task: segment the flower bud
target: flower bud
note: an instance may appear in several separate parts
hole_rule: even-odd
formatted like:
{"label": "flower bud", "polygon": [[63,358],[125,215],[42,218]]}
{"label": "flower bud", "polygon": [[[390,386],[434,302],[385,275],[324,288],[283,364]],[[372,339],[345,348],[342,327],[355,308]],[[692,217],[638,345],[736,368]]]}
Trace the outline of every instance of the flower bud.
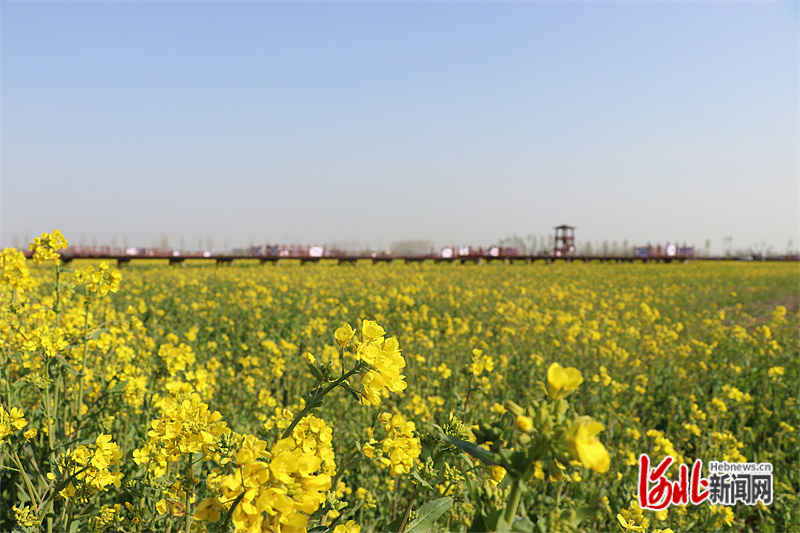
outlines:
{"label": "flower bud", "polygon": [[504,407],[515,416],[518,417],[524,413],[523,408],[516,403],[510,400],[506,400],[504,403]]}
{"label": "flower bud", "polygon": [[529,433],[533,428],[533,421],[530,417],[522,415],[518,415],[516,418],[515,423],[518,430],[525,433]]}

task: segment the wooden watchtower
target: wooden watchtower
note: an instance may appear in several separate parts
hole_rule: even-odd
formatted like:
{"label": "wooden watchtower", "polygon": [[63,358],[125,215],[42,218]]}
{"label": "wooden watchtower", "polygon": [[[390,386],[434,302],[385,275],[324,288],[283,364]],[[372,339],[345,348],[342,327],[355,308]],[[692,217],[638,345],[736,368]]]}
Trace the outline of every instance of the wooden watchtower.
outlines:
{"label": "wooden watchtower", "polygon": [[565,225],[561,225],[554,228],[555,230],[555,245],[553,251],[553,255],[557,257],[567,257],[574,256],[576,252],[574,231],[575,227]]}

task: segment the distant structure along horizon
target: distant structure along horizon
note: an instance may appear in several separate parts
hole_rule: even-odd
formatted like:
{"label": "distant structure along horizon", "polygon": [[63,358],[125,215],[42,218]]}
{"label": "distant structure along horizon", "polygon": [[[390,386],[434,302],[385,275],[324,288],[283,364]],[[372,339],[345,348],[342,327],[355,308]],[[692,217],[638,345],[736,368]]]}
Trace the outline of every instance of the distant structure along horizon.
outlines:
{"label": "distant structure along horizon", "polygon": [[557,257],[567,257],[576,255],[575,238],[575,227],[563,224],[555,227],[555,245],[553,251],[553,255]]}

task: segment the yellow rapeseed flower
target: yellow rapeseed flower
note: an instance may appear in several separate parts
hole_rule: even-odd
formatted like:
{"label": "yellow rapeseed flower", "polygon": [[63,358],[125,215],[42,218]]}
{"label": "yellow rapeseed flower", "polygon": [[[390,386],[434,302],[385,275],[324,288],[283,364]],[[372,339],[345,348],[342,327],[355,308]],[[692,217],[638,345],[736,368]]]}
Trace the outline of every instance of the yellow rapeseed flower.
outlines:
{"label": "yellow rapeseed flower", "polygon": [[553,400],[567,395],[578,388],[584,380],[579,370],[573,367],[564,368],[559,363],[554,363],[548,368],[546,385],[547,393]]}
{"label": "yellow rapeseed flower", "polygon": [[340,524],[334,527],[334,533],[360,533],[361,530],[361,526],[357,524],[352,520],[348,520],[345,524]]}
{"label": "yellow rapeseed flower", "polygon": [[379,339],[386,333],[383,327],[379,325],[374,321],[368,320],[364,320],[362,324],[362,334],[365,340],[370,341],[380,342]]}
{"label": "yellow rapeseed flower", "polygon": [[345,324],[337,329],[334,334],[334,337],[337,343],[340,347],[344,347],[348,344],[355,334],[355,332],[349,324]]}
{"label": "yellow rapeseed flower", "polygon": [[604,473],[608,471],[610,464],[610,457],[607,450],[597,437],[597,434],[604,429],[604,425],[590,418],[585,416],[578,419],[577,423],[571,428],[567,435],[568,445],[569,452],[574,459],[581,461],[585,467],[599,473]]}
{"label": "yellow rapeseed flower", "polygon": [[645,531],[645,528],[641,526],[637,526],[634,522],[628,522],[621,514],[617,514],[617,519],[621,528],[626,532],[631,531]]}

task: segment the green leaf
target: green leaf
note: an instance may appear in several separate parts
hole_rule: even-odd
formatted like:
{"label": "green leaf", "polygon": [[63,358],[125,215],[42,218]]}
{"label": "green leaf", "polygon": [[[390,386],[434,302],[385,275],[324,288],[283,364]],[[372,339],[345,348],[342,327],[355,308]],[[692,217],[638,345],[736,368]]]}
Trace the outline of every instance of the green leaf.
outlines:
{"label": "green leaf", "polygon": [[387,525],[382,528],[381,533],[396,533],[403,518],[402,515]]}
{"label": "green leaf", "polygon": [[478,459],[483,463],[489,465],[502,465],[495,458],[495,454],[475,444],[443,434],[442,433],[441,438],[450,444],[466,452],[472,456]]}
{"label": "green leaf", "polygon": [[446,496],[427,503],[420,508],[417,512],[417,519],[410,523],[405,529],[405,533],[428,533],[433,527],[436,521],[452,506],[454,502],[453,498]]}
{"label": "green leaf", "polygon": [[533,533],[535,529],[535,526],[531,520],[526,516],[516,517],[511,531],[518,532],[529,533]]}
{"label": "green leaf", "polygon": [[470,457],[467,453],[463,453],[459,455],[460,458],[465,461],[470,469],[475,467],[474,463]]}
{"label": "green leaf", "polygon": [[582,507],[575,510],[575,516],[572,521],[573,526],[577,527],[580,522],[589,517],[593,515],[599,511],[601,507],[598,505],[591,505]]}
{"label": "green leaf", "polygon": [[421,478],[421,477],[417,471],[415,469],[415,471],[411,473],[412,477],[421,485],[429,489],[433,489],[433,488],[428,482]]}

